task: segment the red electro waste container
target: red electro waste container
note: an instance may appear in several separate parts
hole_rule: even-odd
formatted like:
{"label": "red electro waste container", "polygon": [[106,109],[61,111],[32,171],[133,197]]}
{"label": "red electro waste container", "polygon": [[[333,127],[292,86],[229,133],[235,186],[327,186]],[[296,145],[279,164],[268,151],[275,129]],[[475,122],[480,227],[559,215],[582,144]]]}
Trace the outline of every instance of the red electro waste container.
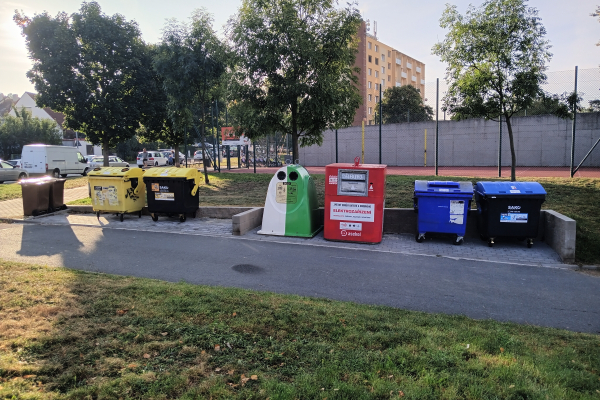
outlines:
{"label": "red electro waste container", "polygon": [[328,240],[370,243],[380,243],[382,239],[384,206],[385,198],[385,186],[387,166],[375,164],[358,164],[358,156],[354,164],[339,163],[327,165],[326,170],[324,238]]}

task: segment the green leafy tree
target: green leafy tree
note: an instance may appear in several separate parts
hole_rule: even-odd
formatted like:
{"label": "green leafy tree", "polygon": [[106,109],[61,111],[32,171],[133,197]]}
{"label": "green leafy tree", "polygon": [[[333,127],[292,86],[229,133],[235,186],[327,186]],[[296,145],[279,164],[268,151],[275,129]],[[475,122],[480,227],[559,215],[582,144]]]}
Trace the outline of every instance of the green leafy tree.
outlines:
{"label": "green leafy tree", "polygon": [[49,144],[58,145],[62,144],[61,135],[60,131],[54,121],[46,119],[32,118],[30,113],[23,108],[19,110],[15,108],[16,116],[6,116],[0,120],[0,153],[4,158],[8,158],[13,154],[20,154],[24,145],[35,143]]}
{"label": "green leafy tree", "polygon": [[39,94],[36,98],[36,104],[41,107],[47,106],[54,110],[65,114],[65,127],[82,132],[94,143],[102,145],[105,158],[104,165],[108,167],[108,153],[109,149],[133,136],[144,113],[144,107],[148,98],[145,85],[149,82],[151,60],[136,23],[127,21],[119,13],[112,16],[105,15],[97,2],[84,2],[79,12],[69,16],[63,12],[54,17],[45,12],[30,19],[17,11],[13,19],[22,29],[34,67],[27,73]]}
{"label": "green leafy tree", "polygon": [[511,152],[511,179],[516,181],[516,158],[511,117],[522,110],[531,106],[532,102],[542,94],[541,85],[545,80],[546,63],[551,59],[549,42],[544,38],[546,31],[539,19],[537,9],[526,6],[526,0],[487,0],[478,8],[470,6],[464,16],[458,13],[456,6],[448,5],[440,21],[441,27],[449,30],[444,40],[433,47],[433,53],[441,57],[442,61],[448,64],[446,79],[449,85],[444,101],[444,108],[457,118],[482,117],[494,120],[501,118],[506,122]]}
{"label": "green leafy tree", "polygon": [[[201,122],[202,127],[200,133],[203,155],[206,155],[205,137],[206,117],[206,110],[212,99],[213,92],[220,84],[220,77],[225,71],[227,52],[225,47],[218,38],[212,27],[212,16],[202,9],[194,11],[190,23],[180,23],[175,20],[169,21],[164,30],[162,41],[158,47],[154,60],[154,67],[161,80],[166,97],[164,118],[161,116],[164,129],[156,130],[157,134],[151,137],[155,140],[160,140],[174,146],[178,156],[178,145],[189,139],[186,132],[192,131],[198,133],[197,121]],[[206,163],[204,163],[205,182],[209,183]]]}
{"label": "green leafy tree", "polygon": [[239,109],[235,114],[240,123],[240,130],[251,138],[277,132],[291,134],[295,158],[298,154],[299,138],[302,146],[322,143],[324,130],[350,125],[361,100],[357,86],[358,79],[355,74],[358,70],[353,67],[357,50],[357,32],[361,19],[358,10],[351,5],[339,9],[330,0],[276,0],[267,2],[260,0],[244,0],[236,17],[230,22],[229,34],[237,60],[237,74],[232,84],[233,96]]}
{"label": "green leafy tree", "polygon": [[[385,90],[381,106],[383,117],[383,123],[387,124],[394,123],[412,122],[429,121],[433,121],[433,111],[432,107],[425,105],[422,98],[419,90],[413,86],[409,85],[395,87],[390,87]],[[379,115],[379,104],[376,108],[376,121],[378,121]]]}

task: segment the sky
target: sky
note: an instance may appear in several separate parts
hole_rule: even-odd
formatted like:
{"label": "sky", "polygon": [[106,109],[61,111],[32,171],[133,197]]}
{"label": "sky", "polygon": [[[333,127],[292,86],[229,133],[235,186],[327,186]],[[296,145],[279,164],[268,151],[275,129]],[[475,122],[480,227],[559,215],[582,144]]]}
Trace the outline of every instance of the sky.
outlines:
{"label": "sky", "polygon": [[[358,0],[357,6],[365,20],[377,21],[379,40],[416,59],[425,63],[426,81],[442,80],[445,74],[445,65],[440,62],[438,57],[431,54],[431,48],[437,42],[443,40],[446,33],[438,24],[446,3],[454,4],[463,15],[470,3],[478,7],[482,1],[448,0]],[[595,46],[600,40],[600,24],[596,18],[590,16],[600,0],[529,0],[529,6],[537,8],[552,48],[553,57],[549,65],[549,71],[573,71],[576,64],[581,69],[598,68],[600,61],[600,46]],[[34,91],[33,86],[26,77],[26,72],[32,67],[20,29],[12,21],[15,9],[21,10],[28,16],[47,11],[53,16],[62,11],[69,13],[79,11],[81,0],[0,0],[0,93],[15,93],[21,95],[26,91]],[[214,16],[214,27],[220,33],[230,17],[236,13],[242,0],[220,0],[215,3],[207,1],[171,0],[98,0],[105,14],[121,13],[127,20],[136,20],[146,42],[155,43],[160,40],[162,28],[167,18],[187,19],[195,8],[203,7]]]}

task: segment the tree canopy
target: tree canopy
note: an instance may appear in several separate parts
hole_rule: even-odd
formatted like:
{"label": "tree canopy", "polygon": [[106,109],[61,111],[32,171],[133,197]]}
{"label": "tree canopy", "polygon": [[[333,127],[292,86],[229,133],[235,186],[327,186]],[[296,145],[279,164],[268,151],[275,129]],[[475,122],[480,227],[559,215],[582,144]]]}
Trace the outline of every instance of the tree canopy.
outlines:
{"label": "tree canopy", "polygon": [[457,118],[480,117],[496,120],[502,117],[506,123],[510,144],[512,165],[511,170],[511,179],[516,180],[515,171],[516,160],[511,119],[513,115],[530,106],[534,100],[542,95],[541,85],[546,79],[546,64],[551,58],[549,42],[544,37],[546,32],[538,16],[538,11],[526,5],[526,0],[487,0],[478,8],[470,6],[464,16],[458,13],[456,6],[448,5],[440,21],[441,27],[449,30],[444,40],[433,47],[433,53],[441,57],[441,61],[448,64],[446,77],[449,87],[444,100],[444,108]]}
{"label": "tree canopy", "polygon": [[65,127],[83,132],[92,143],[101,144],[105,154],[105,165],[108,165],[108,149],[133,136],[144,113],[144,108],[148,100],[146,84],[153,81],[149,78],[151,60],[136,23],[127,20],[120,14],[109,16],[102,12],[99,4],[95,2],[84,2],[79,12],[71,15],[62,12],[53,17],[46,12],[30,18],[16,12],[13,20],[22,28],[34,67],[27,73],[38,93],[36,100],[38,106],[47,107],[65,114]]}
{"label": "tree canopy", "polygon": [[32,118],[31,114],[23,108],[21,110],[15,109],[16,116],[6,116],[0,120],[0,155],[5,158],[9,158],[13,154],[20,154],[24,145],[34,143],[51,144],[58,145],[62,144],[60,131],[57,126],[55,121],[47,119]]}
{"label": "tree canopy", "polygon": [[323,130],[350,125],[361,102],[354,65],[357,49],[357,33],[361,18],[358,10],[351,3],[345,8],[338,8],[329,0],[275,0],[267,2],[260,0],[244,0],[236,17],[229,24],[229,37],[237,57],[237,72],[231,86],[233,93],[235,113],[243,133],[252,138],[276,132],[291,134],[295,158],[298,154],[299,139],[301,145],[321,144]]}
{"label": "tree canopy", "polygon": [[[158,116],[163,126],[162,130],[156,130],[154,135],[145,135],[147,139],[160,140],[176,148],[176,154],[178,158],[178,146],[188,140],[186,132],[195,132],[200,121],[203,128],[201,132],[203,147],[203,151],[206,151],[204,144],[205,106],[211,102],[213,89],[219,86],[221,76],[225,71],[227,56],[226,48],[218,38],[212,27],[212,16],[202,9],[197,9],[192,15],[189,23],[181,23],[176,20],[170,20],[164,29],[162,41],[157,48],[153,63],[165,94],[165,113]],[[205,164],[205,180],[209,183]]]}
{"label": "tree canopy", "polygon": [[[391,123],[416,122],[433,120],[433,108],[424,104],[420,91],[416,87],[409,85],[396,87],[389,87],[384,91],[383,100],[381,105],[383,117],[383,123]],[[379,111],[379,106],[376,110]]]}

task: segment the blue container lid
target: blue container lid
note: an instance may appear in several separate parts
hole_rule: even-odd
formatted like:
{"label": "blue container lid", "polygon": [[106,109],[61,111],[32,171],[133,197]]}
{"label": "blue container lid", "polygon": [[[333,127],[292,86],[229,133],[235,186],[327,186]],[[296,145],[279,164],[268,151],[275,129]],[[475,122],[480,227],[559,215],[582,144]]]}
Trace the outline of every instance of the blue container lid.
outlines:
{"label": "blue container lid", "polygon": [[433,181],[415,180],[415,193],[428,193],[451,194],[460,194],[473,195],[473,186],[471,182],[465,181],[458,182],[448,181]]}
{"label": "blue container lid", "polygon": [[537,182],[527,182],[487,181],[482,182],[477,182],[475,191],[482,195],[498,195],[502,196],[519,195],[546,195],[546,192],[542,185]]}

